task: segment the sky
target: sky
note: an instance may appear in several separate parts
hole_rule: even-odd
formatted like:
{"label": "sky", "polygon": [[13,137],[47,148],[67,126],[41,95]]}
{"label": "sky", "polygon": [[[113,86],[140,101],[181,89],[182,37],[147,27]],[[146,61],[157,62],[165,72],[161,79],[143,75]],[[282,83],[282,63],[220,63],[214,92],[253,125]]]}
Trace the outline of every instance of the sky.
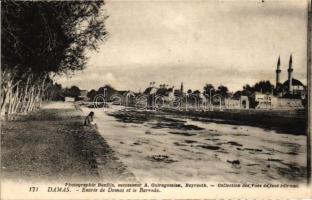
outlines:
{"label": "sky", "polygon": [[259,0],[225,0],[163,0],[159,1],[151,0],[126,0],[122,1],[106,1],[105,12],[109,17],[106,22],[106,26],[109,33],[108,39],[101,43],[97,51],[87,52],[89,58],[86,69],[71,76],[58,77],[56,81],[67,87],[75,85],[82,89],[96,89],[109,83],[118,90],[144,91],[151,81],[155,81],[157,85],[166,84],[179,88],[182,81],[185,89],[201,90],[206,83],[210,83],[216,86],[225,85],[232,91],[240,90],[244,84],[253,84],[261,80],[269,80],[275,84],[275,74],[277,59],[281,56],[281,81],[286,80],[289,57],[292,53],[293,59],[294,77],[306,84],[306,44],[307,34],[306,30],[307,22],[306,10],[307,6],[306,1],[291,0]]}

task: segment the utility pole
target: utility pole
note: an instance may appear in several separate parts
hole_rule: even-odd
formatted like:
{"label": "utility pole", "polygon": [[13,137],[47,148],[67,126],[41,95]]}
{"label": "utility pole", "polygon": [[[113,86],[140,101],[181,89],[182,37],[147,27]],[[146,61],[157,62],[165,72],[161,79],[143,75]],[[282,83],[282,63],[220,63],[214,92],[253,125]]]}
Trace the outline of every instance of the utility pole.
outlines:
{"label": "utility pole", "polygon": [[308,12],[307,41],[307,67],[308,75],[307,73],[308,91],[308,101],[307,114],[308,119],[307,144],[307,182],[308,186],[311,185],[311,169],[312,171],[311,164],[311,145],[312,141],[311,134],[311,127],[312,123],[311,112],[312,112],[311,105],[312,96],[311,91],[312,86],[311,79],[312,78],[311,59],[312,45],[311,45],[312,17],[312,13],[311,8],[312,0],[308,0]]}

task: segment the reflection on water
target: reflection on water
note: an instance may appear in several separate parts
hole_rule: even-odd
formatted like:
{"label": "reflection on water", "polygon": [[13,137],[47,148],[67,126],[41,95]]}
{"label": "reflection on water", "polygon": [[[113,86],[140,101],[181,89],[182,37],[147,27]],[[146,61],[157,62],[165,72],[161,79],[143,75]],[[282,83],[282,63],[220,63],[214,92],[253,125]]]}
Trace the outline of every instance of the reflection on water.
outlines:
{"label": "reflection on water", "polygon": [[[162,182],[175,181],[190,181],[205,182],[209,181],[244,182],[292,182],[305,183],[305,136],[299,135],[282,134],[256,127],[238,125],[222,124],[204,120],[183,118],[177,115],[158,112],[119,110],[107,108],[105,111],[95,108],[95,118],[101,134],[115,151],[121,159],[136,176],[139,181],[157,181]],[[83,108],[84,113],[88,113],[91,109]]]}

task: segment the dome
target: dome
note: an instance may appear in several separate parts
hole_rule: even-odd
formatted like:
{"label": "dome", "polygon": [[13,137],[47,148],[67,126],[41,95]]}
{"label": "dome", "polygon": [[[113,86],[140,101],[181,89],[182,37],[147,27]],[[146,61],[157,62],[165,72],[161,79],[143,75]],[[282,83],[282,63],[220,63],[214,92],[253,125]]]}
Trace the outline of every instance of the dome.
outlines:
{"label": "dome", "polygon": [[[305,86],[302,84],[303,83],[298,80],[293,78],[292,81],[292,85],[295,86]],[[284,86],[288,86],[289,84],[289,80],[285,81],[283,84]]]}

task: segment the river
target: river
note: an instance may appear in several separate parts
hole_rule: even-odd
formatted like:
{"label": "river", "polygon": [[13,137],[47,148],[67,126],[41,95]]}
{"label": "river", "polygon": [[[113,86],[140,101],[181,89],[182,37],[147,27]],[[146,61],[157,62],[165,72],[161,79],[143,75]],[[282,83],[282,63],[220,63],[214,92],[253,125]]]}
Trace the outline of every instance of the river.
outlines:
{"label": "river", "polygon": [[101,109],[94,109],[82,107],[83,113],[88,114],[91,110],[95,112],[95,119],[100,133],[122,161],[140,182],[197,182],[270,183],[304,183],[306,166],[306,136],[278,133],[273,130],[269,130],[257,127],[210,122],[199,119],[190,119],[176,115],[150,111],[121,110],[117,107]]}

